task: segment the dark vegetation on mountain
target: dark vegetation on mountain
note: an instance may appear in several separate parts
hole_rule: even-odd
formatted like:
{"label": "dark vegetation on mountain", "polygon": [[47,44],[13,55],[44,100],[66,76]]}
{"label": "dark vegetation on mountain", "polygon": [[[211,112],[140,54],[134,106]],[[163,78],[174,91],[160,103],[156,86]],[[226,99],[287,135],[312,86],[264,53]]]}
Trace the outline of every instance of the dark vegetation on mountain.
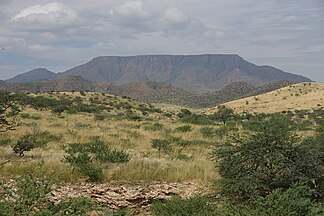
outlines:
{"label": "dark vegetation on mountain", "polygon": [[96,82],[105,82],[112,83],[116,85],[145,81],[166,83],[179,88],[192,92],[203,92],[219,90],[234,82],[245,82],[254,86],[259,86],[281,80],[286,80],[294,82],[307,82],[312,81],[305,77],[285,72],[269,66],[257,66],[245,60],[240,56],[232,54],[207,54],[205,55],[155,55],[133,56],[126,57],[108,56],[97,57],[87,63],[58,74],[57,75],[44,69],[37,69],[17,76],[7,81],[10,82],[28,82],[46,78],[47,79],[59,79],[69,76],[81,76],[88,80]]}
{"label": "dark vegetation on mountain", "polygon": [[16,76],[10,79],[6,80],[7,83],[24,83],[31,82],[36,80],[49,79],[53,79],[57,74],[48,70],[44,68],[38,68]]}
{"label": "dark vegetation on mountain", "polygon": [[141,82],[124,84],[119,86],[107,83],[92,82],[85,79],[80,76],[76,76],[74,77],[66,77],[61,79],[48,81],[49,80],[38,81],[27,83],[19,83],[9,84],[2,87],[5,90],[14,92],[19,91],[44,92],[53,91],[63,91],[67,92],[76,91],[81,91],[104,92],[121,96],[125,96],[144,102],[166,103],[195,108],[200,108],[214,106],[223,103],[241,98],[260,94],[284,87],[291,84],[291,82],[285,81],[279,81],[261,86],[255,87],[249,84],[242,82],[236,82],[232,83],[221,90],[208,93],[194,93],[178,88],[166,83],[150,82],[145,81]]}

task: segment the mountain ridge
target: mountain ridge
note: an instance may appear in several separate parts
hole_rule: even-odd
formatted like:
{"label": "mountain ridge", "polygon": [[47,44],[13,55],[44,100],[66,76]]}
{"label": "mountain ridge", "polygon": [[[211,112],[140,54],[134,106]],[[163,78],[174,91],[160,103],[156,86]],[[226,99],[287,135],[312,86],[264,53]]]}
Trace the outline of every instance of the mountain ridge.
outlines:
{"label": "mountain ridge", "polygon": [[[166,55],[149,55],[127,56],[98,56],[86,63],[54,75],[50,73],[50,77],[41,77],[51,79],[59,79],[69,76],[81,76],[86,79],[95,82],[104,82],[113,83],[116,85],[122,85],[128,83],[134,83],[143,81],[158,82],[163,82],[190,92],[210,92],[221,89],[233,82],[245,82],[254,86],[259,86],[281,80],[286,80],[294,82],[309,82],[311,80],[303,76],[285,72],[270,66],[258,66],[245,60],[237,54],[212,54],[190,55]],[[13,79],[9,79],[11,83]]]}

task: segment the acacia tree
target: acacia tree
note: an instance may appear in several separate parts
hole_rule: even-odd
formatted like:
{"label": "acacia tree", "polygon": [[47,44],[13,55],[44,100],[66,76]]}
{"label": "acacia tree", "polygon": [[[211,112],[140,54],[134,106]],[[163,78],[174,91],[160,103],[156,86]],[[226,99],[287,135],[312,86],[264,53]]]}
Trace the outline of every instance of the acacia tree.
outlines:
{"label": "acacia tree", "polygon": [[318,140],[307,139],[303,141],[296,135],[293,123],[290,119],[281,115],[274,115],[267,119],[254,121],[249,126],[245,137],[232,137],[223,145],[218,145],[213,152],[212,157],[216,162],[216,166],[219,172],[222,177],[219,181],[221,193],[230,198],[242,200],[248,199],[254,195],[266,196],[276,189],[287,189],[299,182],[305,182],[307,184],[315,186],[312,182],[317,182],[323,177],[323,158],[324,152],[318,149]]}
{"label": "acacia tree", "polygon": [[4,132],[8,130],[13,130],[18,124],[16,120],[17,116],[20,111],[18,107],[14,101],[11,95],[7,92],[0,90],[0,132]]}
{"label": "acacia tree", "polygon": [[234,110],[225,106],[226,105],[222,105],[218,107],[218,111],[216,113],[215,112],[213,117],[215,120],[219,120],[223,122],[224,124],[225,125],[228,120],[234,116]]}

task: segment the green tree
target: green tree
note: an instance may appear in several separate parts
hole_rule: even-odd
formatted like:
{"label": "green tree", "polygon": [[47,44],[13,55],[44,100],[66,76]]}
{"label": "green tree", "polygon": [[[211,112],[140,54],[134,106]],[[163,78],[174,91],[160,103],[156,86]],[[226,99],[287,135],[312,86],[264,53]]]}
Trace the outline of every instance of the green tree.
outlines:
{"label": "green tree", "polygon": [[222,105],[218,107],[218,111],[215,113],[214,114],[212,118],[216,120],[219,120],[223,122],[224,124],[225,125],[228,120],[233,117],[234,117],[234,110],[225,106],[226,105]]}
{"label": "green tree", "polygon": [[223,145],[218,145],[212,155],[215,161],[219,172],[222,177],[219,183],[221,187],[221,192],[228,197],[241,200],[248,199],[254,195],[258,195],[265,196],[275,189],[287,189],[297,182],[306,182],[311,185],[313,181],[318,181],[323,174],[323,151],[319,151],[318,146],[314,140],[308,140],[302,141],[295,133],[295,127],[290,119],[281,115],[274,115],[261,121],[257,120],[253,122],[248,126],[249,132],[243,137],[232,137]]}
{"label": "green tree", "polygon": [[18,114],[20,111],[12,96],[10,93],[0,90],[0,132],[5,132],[3,131],[11,130],[15,129],[16,126],[18,126],[17,118]]}

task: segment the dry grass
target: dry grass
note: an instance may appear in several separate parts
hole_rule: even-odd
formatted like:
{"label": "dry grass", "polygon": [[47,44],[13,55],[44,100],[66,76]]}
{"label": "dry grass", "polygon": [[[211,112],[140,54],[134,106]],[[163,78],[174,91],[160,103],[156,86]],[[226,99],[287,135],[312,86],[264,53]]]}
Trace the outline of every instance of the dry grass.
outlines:
{"label": "dry grass", "polygon": [[[200,126],[192,125],[192,132],[175,132],[175,128],[185,125],[167,118],[163,118],[156,114],[150,114],[153,120],[135,121],[111,119],[106,119],[102,121],[94,121],[94,114],[68,114],[64,113],[62,118],[54,115],[49,111],[40,111],[30,108],[26,108],[22,113],[27,113],[33,116],[39,116],[40,120],[21,118],[22,125],[15,131],[11,131],[0,134],[0,139],[8,136],[11,140],[11,145],[15,143],[19,138],[28,132],[31,132],[35,127],[39,127],[41,131],[46,131],[63,138],[58,142],[51,142],[45,147],[33,150],[26,153],[24,157],[19,157],[14,154],[10,146],[0,146],[0,162],[7,162],[0,166],[0,175],[4,177],[16,175],[22,175],[31,170],[48,174],[54,176],[62,181],[76,182],[83,178],[77,173],[72,171],[67,164],[63,164],[62,160],[64,153],[60,146],[64,144],[79,142],[87,142],[92,137],[97,136],[109,143],[112,148],[124,149],[131,155],[131,159],[128,163],[122,164],[110,164],[106,165],[104,171],[105,177],[105,181],[112,181],[112,180],[133,182],[142,181],[158,181],[177,182],[190,181],[199,183],[203,185],[209,184],[213,180],[218,178],[213,162],[208,157],[212,145],[202,146],[197,145],[184,147],[173,145],[172,153],[168,155],[164,154],[159,155],[157,151],[151,147],[151,139],[164,138],[170,135],[182,138],[186,140],[203,140],[210,143],[217,141],[210,138],[204,138],[199,131]],[[153,124],[157,122],[163,125],[163,130],[151,131],[145,129],[145,126]],[[66,96],[80,96],[79,93],[65,93]],[[94,94],[102,99],[107,96],[99,94]],[[94,93],[87,93],[87,97],[93,96]],[[132,102],[136,105],[137,102]]]}
{"label": "dry grass", "polygon": [[[324,107],[324,85],[319,83],[300,83],[286,87],[267,93],[260,95],[237,100],[223,104],[228,107],[232,108],[238,113],[246,112],[263,113],[271,113],[285,111],[304,110],[308,110],[316,108]],[[213,113],[218,108],[207,109],[205,113]]]}

